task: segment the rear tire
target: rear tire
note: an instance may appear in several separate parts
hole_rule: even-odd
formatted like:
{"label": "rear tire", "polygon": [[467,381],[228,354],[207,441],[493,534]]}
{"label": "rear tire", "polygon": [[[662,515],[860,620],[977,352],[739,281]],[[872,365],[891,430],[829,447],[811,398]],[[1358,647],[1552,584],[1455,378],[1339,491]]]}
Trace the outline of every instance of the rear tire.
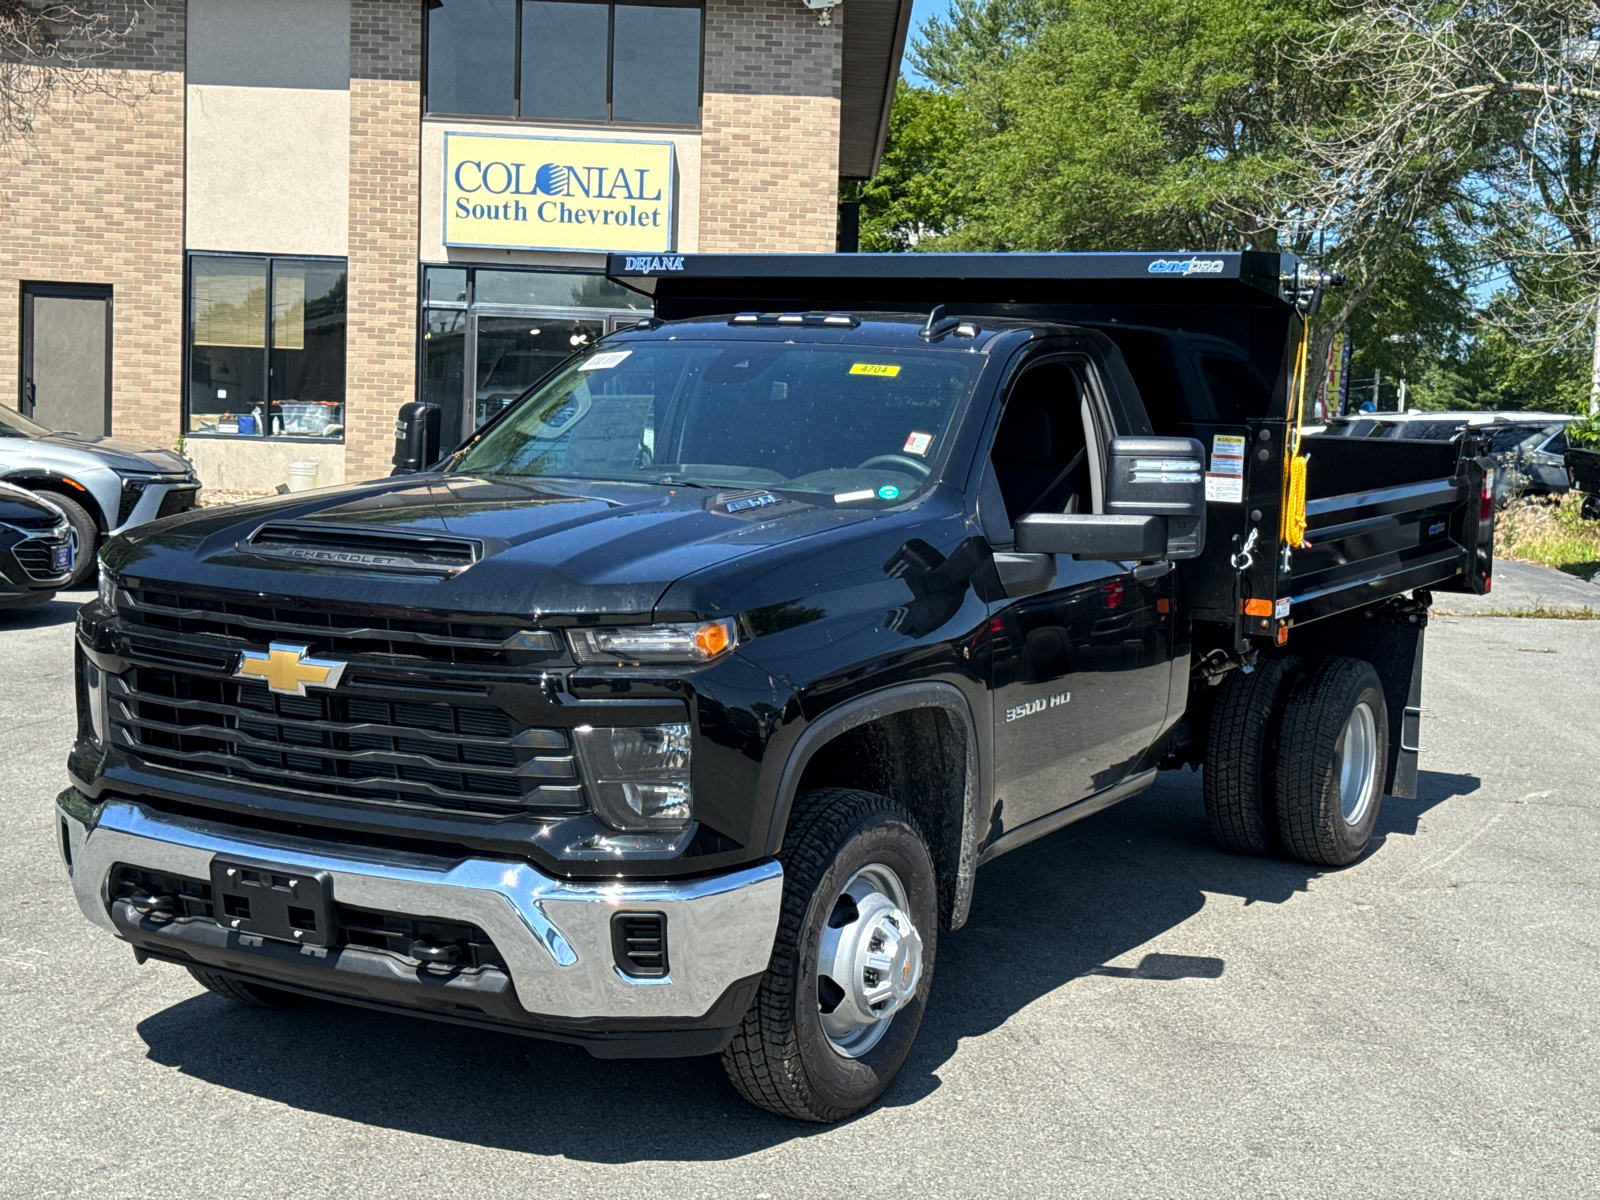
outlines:
{"label": "rear tire", "polygon": [[1383,687],[1375,668],[1364,660],[1336,656],[1322,662],[1299,677],[1284,703],[1276,771],[1276,798],[1279,834],[1287,854],[1306,863],[1340,868],[1353,862],[1368,848],[1379,815],[1388,765],[1388,719]]}
{"label": "rear tire", "polygon": [[[932,975],[938,918],[936,874],[925,842],[910,814],[892,800],[870,793],[838,788],[803,793],[795,802],[781,856],[785,869],[784,896],[771,960],[756,1000],[721,1059],[730,1080],[748,1102],[779,1115],[819,1122],[836,1122],[872,1104],[891,1083],[908,1055],[922,1019]],[[890,983],[897,992],[888,1016],[875,1021],[855,983],[868,989]],[[893,971],[861,967],[867,953],[885,947],[881,933],[891,934]],[[845,960],[855,964],[851,978],[835,982]],[[858,950],[834,953],[829,947],[858,946]]]}
{"label": "rear tire", "polygon": [[77,541],[76,555],[73,575],[61,587],[62,591],[81,588],[94,578],[97,572],[96,556],[99,538],[99,531],[93,516],[77,501],[56,491],[51,491],[47,493],[47,500],[62,510],[75,530]]}
{"label": "rear tire", "polygon": [[309,998],[296,993],[289,992],[215,973],[191,966],[187,969],[194,979],[211,991],[247,1007],[260,1008],[294,1008],[310,1003]]}
{"label": "rear tire", "polygon": [[1280,850],[1275,803],[1273,769],[1282,701],[1301,669],[1300,659],[1289,656],[1264,659],[1250,675],[1234,670],[1219,686],[1208,729],[1202,789],[1211,834],[1220,844],[1233,852],[1265,856],[1278,854]]}

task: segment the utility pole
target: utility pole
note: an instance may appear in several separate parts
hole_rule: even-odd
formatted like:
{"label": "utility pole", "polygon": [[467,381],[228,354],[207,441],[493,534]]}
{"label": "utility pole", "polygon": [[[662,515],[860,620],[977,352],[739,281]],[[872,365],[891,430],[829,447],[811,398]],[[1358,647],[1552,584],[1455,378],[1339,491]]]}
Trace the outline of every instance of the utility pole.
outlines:
{"label": "utility pole", "polygon": [[1373,403],[1375,411],[1381,411],[1381,398],[1380,394],[1381,376],[1381,371],[1376,368],[1374,369],[1373,390]]}
{"label": "utility pole", "polygon": [[1597,298],[1595,327],[1591,375],[1591,387],[1588,410],[1591,416],[1600,413],[1600,298]]}
{"label": "utility pole", "polygon": [[1399,387],[1397,407],[1397,412],[1402,412],[1406,411],[1407,381],[1403,376],[1399,383]]}

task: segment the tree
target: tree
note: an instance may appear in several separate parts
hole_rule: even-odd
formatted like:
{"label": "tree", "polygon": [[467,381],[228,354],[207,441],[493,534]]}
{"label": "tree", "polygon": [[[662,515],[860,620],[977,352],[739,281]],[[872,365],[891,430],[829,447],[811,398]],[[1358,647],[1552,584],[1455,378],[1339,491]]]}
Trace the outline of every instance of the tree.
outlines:
{"label": "tree", "polygon": [[112,96],[129,104],[148,93],[148,86],[139,84],[124,72],[105,70],[105,61],[127,42],[151,0],[0,0],[0,177],[19,164],[39,122],[57,103],[93,94]]}
{"label": "tree", "polygon": [[867,251],[903,251],[913,249],[925,240],[947,234],[960,225],[966,202],[954,170],[954,159],[964,141],[968,116],[959,98],[949,94],[915,86],[902,79],[898,81],[883,158],[877,175],[856,193],[861,205],[861,249]]}
{"label": "tree", "polygon": [[947,94],[962,93],[969,106],[986,112],[991,119],[1004,119],[993,103],[985,103],[990,83],[1006,64],[1031,46],[1052,13],[1058,14],[1057,0],[955,0],[946,16],[931,16],[919,29],[919,39],[908,51],[914,68],[929,80],[934,89]]}
{"label": "tree", "polygon": [[1298,50],[1304,68],[1342,82],[1361,98],[1328,127],[1301,129],[1304,169],[1291,190],[1301,194],[1298,219],[1326,234],[1344,264],[1353,263],[1361,280],[1344,305],[1359,304],[1389,264],[1395,246],[1424,230],[1453,224],[1479,246],[1481,266],[1502,264],[1516,286],[1515,300],[1490,311],[1505,337],[1529,350],[1559,352],[1580,340],[1591,345],[1590,411],[1600,405],[1600,228],[1600,5],[1590,0],[1389,3],[1384,0],[1358,0],[1343,17]]}

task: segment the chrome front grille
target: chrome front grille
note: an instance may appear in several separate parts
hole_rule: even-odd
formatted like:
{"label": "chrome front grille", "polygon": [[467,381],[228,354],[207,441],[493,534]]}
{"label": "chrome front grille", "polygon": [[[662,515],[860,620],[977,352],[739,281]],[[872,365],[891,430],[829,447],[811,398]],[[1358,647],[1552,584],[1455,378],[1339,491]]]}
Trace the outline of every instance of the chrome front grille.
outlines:
{"label": "chrome front grille", "polygon": [[271,640],[314,645],[319,654],[344,659],[377,656],[399,659],[421,659],[448,666],[533,666],[549,661],[562,645],[551,632],[526,630],[526,621],[513,618],[444,619],[430,614],[397,613],[383,616],[369,611],[341,611],[335,607],[305,608],[253,598],[187,594],[165,589],[123,586],[118,591],[118,616],[132,638],[147,633],[153,641],[260,650]]}
{"label": "chrome front grille", "polygon": [[518,727],[502,709],[456,701],[421,702],[364,694],[279,695],[258,684],[142,665],[107,677],[112,742],[137,762],[162,771],[293,792],[494,816],[559,814],[582,810],[583,799],[567,731]]}
{"label": "chrome front grille", "polygon": [[71,533],[63,533],[54,536],[42,537],[36,536],[21,541],[13,547],[12,552],[21,567],[33,581],[41,583],[59,582],[68,572],[54,568],[55,556],[61,548],[70,544]]}

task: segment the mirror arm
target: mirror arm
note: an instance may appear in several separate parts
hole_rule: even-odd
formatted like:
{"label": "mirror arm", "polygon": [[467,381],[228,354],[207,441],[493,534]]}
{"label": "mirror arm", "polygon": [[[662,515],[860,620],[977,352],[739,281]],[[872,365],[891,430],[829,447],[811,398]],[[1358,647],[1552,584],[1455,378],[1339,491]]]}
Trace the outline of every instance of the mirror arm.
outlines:
{"label": "mirror arm", "polygon": [[1049,554],[996,551],[993,556],[996,570],[1004,593],[1008,598],[1016,599],[1050,589],[1054,585],[1057,571],[1056,556]]}

